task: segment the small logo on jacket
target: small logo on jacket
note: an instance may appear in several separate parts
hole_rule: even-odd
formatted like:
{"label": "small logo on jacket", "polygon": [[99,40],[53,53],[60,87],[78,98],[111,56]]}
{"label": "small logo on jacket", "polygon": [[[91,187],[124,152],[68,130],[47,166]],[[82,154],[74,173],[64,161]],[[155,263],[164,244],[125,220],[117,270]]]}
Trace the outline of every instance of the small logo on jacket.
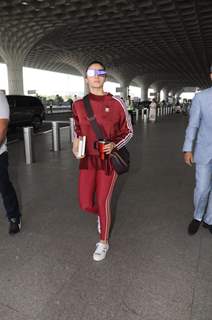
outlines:
{"label": "small logo on jacket", "polygon": [[109,107],[105,107],[105,112],[109,112],[110,110],[110,108]]}

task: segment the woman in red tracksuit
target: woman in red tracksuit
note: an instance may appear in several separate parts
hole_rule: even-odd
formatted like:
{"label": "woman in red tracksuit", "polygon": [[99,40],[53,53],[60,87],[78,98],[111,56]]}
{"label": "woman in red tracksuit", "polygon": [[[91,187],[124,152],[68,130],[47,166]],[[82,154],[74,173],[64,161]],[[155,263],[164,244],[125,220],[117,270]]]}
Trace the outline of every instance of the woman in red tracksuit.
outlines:
{"label": "woman in red tracksuit", "polygon": [[80,206],[82,210],[93,213],[98,214],[100,240],[96,245],[96,249],[93,255],[94,261],[99,261],[104,259],[109,248],[108,240],[111,222],[110,203],[117,176],[110,162],[109,155],[115,147],[118,149],[126,145],[133,135],[133,131],[126,107],[121,99],[104,92],[103,87],[106,77],[105,67],[100,63],[96,61],[90,63],[86,71],[86,81],[90,90],[89,99],[91,105],[97,122],[101,127],[108,142],[104,147],[105,159],[101,160],[99,154],[98,148],[96,148],[97,139],[89,121],[86,113],[82,99],[75,101],[73,105],[73,115],[75,122],[75,126],[76,140],[80,136],[86,136],[86,150],[85,157],[80,160],[79,189],[79,196]]}

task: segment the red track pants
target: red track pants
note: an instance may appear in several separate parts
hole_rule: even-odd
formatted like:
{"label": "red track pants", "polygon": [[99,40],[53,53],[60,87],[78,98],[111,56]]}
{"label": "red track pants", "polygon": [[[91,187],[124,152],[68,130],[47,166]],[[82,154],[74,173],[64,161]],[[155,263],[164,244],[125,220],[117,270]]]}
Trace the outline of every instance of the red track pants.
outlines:
{"label": "red track pants", "polygon": [[100,222],[101,230],[100,240],[108,240],[110,228],[111,220],[110,203],[112,195],[113,190],[117,179],[117,175],[114,170],[111,175],[106,175],[104,170],[89,169],[81,169],[79,176],[79,198],[80,206],[82,210],[98,214],[100,218]]}

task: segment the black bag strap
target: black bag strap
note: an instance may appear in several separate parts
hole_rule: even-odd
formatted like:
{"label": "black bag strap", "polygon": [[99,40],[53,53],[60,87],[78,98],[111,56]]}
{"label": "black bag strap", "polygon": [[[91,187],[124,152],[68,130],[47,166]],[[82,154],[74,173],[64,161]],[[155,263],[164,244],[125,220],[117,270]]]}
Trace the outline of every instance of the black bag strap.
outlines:
{"label": "black bag strap", "polygon": [[90,103],[88,95],[86,95],[83,99],[84,105],[87,115],[89,121],[91,125],[93,130],[95,133],[98,140],[104,140],[105,138],[105,136],[102,129],[97,122],[94,114],[93,111],[92,107]]}

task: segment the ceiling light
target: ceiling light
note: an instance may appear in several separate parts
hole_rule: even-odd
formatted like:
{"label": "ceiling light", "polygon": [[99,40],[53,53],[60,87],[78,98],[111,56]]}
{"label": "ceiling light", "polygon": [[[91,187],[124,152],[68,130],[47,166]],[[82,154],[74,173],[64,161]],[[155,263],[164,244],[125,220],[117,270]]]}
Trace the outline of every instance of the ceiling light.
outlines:
{"label": "ceiling light", "polygon": [[22,1],[21,4],[26,6],[26,5],[30,4],[28,2],[24,1]]}

